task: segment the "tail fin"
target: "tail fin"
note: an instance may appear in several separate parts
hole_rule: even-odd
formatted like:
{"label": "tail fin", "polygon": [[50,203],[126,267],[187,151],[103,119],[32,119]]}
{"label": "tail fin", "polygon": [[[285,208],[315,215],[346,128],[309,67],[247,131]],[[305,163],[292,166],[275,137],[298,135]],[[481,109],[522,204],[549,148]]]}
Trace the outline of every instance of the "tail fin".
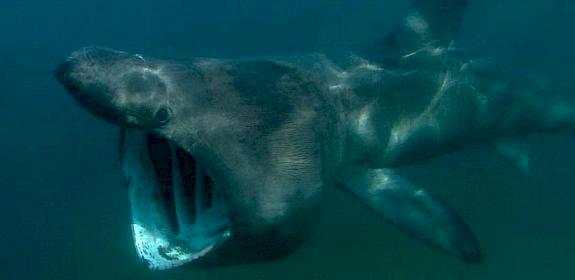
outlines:
{"label": "tail fin", "polygon": [[459,34],[462,22],[464,12],[467,6],[467,0],[415,0],[411,7],[411,11],[404,19],[404,21],[382,40],[374,46],[370,47],[368,51],[369,57],[383,64],[396,63],[404,56],[415,53],[421,50],[430,50],[438,48],[448,49]]}

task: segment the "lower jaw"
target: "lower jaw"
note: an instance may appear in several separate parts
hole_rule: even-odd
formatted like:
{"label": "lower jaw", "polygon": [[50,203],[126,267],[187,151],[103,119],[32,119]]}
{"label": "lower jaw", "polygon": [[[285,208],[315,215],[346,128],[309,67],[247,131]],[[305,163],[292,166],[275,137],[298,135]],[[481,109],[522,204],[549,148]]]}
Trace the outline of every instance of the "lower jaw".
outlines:
{"label": "lower jaw", "polygon": [[132,227],[135,245],[139,256],[145,261],[150,269],[170,269],[200,260],[209,254],[230,238],[231,234],[227,208],[221,195],[201,165],[193,157],[166,140],[135,129],[126,129],[122,149],[122,162],[129,186],[129,194],[132,216]]}

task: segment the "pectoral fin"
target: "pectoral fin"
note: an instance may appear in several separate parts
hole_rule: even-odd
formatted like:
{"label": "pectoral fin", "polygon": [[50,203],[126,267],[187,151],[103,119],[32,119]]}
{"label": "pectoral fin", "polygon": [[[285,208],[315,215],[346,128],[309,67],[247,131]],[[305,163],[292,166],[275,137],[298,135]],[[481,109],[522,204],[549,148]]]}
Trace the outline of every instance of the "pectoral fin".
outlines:
{"label": "pectoral fin", "polygon": [[390,169],[378,169],[356,168],[345,173],[341,182],[345,188],[354,194],[369,206],[372,210],[381,215],[401,230],[427,244],[441,249],[460,258],[466,262],[481,262],[482,256],[478,241],[468,226],[458,214],[436,199],[424,190],[410,183]]}

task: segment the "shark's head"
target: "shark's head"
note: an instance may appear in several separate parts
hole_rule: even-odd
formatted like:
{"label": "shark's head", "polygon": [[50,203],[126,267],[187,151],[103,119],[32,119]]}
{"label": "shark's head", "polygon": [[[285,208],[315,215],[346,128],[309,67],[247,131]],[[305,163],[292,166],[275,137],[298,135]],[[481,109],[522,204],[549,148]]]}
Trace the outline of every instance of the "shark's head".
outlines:
{"label": "shark's head", "polygon": [[305,240],[316,219],[322,184],[322,168],[319,135],[322,131],[310,92],[317,90],[308,82],[303,82],[291,68],[271,63],[235,65],[213,60],[198,60],[186,65],[103,48],[90,47],[74,52],[56,71],[56,76],[80,105],[97,116],[122,127],[121,153],[124,171],[128,181],[135,243],[139,255],[152,269],[167,269],[190,263],[230,263],[260,261],[277,257],[291,251]]}
{"label": "shark's head", "polygon": [[73,53],[56,71],[57,78],[69,91],[79,103],[98,116],[123,126],[130,127],[150,128],[163,125],[170,120],[172,112],[169,105],[170,83],[160,71],[160,61],[148,60],[140,55],[134,55],[110,49],[93,47],[87,47]]}

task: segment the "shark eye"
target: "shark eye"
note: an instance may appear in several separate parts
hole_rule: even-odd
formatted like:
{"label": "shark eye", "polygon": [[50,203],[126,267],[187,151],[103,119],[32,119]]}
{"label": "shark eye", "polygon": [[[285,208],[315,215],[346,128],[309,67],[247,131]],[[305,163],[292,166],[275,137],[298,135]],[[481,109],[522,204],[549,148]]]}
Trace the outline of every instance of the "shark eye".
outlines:
{"label": "shark eye", "polygon": [[171,114],[171,110],[165,107],[161,107],[163,108],[158,109],[154,115],[154,121],[158,124],[164,124],[168,122],[171,118],[172,112]]}

